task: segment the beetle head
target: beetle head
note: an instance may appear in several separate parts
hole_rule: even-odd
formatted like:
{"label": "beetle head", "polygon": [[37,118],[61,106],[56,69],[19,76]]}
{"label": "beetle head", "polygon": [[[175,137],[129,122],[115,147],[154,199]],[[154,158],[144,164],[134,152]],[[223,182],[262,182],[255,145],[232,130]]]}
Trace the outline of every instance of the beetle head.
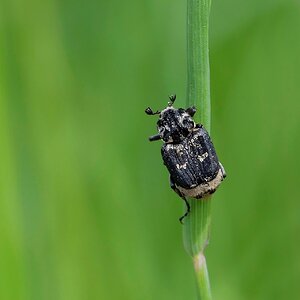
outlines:
{"label": "beetle head", "polygon": [[167,143],[180,143],[184,139],[192,132],[196,125],[192,117],[197,110],[193,107],[186,109],[181,108],[177,109],[172,106],[176,98],[175,94],[174,96],[169,96],[170,101],[165,109],[160,112],[158,111],[154,113],[151,108],[147,108],[145,112],[150,115],[159,114],[159,119],[157,122],[157,128],[159,133],[149,138],[151,142],[160,139]]}

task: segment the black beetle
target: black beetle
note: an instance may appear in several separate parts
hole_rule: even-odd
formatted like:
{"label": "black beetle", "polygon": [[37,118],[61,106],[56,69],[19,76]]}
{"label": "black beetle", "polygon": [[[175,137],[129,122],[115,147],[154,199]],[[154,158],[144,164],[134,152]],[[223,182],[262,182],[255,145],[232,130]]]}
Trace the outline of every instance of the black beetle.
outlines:
{"label": "black beetle", "polygon": [[176,94],[169,97],[170,101],[164,110],[155,112],[149,107],[145,109],[146,114],[151,115],[159,114],[159,119],[157,122],[157,128],[159,133],[153,136],[149,137],[150,141],[164,140],[164,144],[162,145],[161,152],[164,163],[170,174],[170,187],[185,201],[187,208],[186,213],[179,219],[181,223],[190,211],[190,205],[185,197],[200,199],[215,192],[217,188],[226,176],[225,170],[219,161],[212,142],[208,133],[203,125],[194,123],[193,117],[196,112],[196,107],[190,107],[186,109],[181,108],[177,109],[172,106],[176,98]]}

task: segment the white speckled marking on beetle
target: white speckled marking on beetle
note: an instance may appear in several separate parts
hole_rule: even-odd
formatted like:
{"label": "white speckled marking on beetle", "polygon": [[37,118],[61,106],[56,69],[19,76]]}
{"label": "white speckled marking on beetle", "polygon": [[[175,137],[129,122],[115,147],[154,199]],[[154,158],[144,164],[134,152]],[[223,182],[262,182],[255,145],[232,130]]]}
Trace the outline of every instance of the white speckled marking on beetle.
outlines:
{"label": "white speckled marking on beetle", "polygon": [[177,164],[176,165],[177,169],[186,169],[187,167],[187,162],[185,162],[185,163],[181,165]]}
{"label": "white speckled marking on beetle", "polygon": [[206,160],[204,159],[208,157],[208,153],[206,151],[205,153],[201,155],[197,155],[199,156],[197,157],[200,162],[204,162],[202,161]]}

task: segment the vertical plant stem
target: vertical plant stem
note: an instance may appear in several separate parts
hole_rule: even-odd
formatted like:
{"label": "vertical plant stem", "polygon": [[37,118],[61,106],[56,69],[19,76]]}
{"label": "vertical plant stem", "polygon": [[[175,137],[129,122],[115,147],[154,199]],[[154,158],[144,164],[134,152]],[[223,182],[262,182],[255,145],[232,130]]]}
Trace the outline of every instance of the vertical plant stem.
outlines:
{"label": "vertical plant stem", "polygon": [[198,118],[210,134],[211,113],[210,102],[210,78],[209,55],[209,17],[211,1],[209,0],[187,0],[187,76],[187,106],[196,105],[198,109]]}
{"label": "vertical plant stem", "polygon": [[211,220],[211,197],[207,197],[199,200],[195,199],[188,199],[191,206],[191,210],[189,215],[184,219],[183,231],[183,235],[184,245],[187,253],[191,255],[193,259],[196,278],[197,284],[197,292],[199,300],[211,300],[212,298],[210,288],[209,278],[207,269],[206,260],[204,255],[204,251],[209,241],[209,237]]}
{"label": "vertical plant stem", "polygon": [[[211,114],[210,103],[210,79],[209,56],[209,26],[210,0],[187,0],[187,64],[188,68],[187,89],[187,106],[195,105],[198,109],[197,116],[197,120],[204,125],[208,132],[210,132],[210,118]],[[191,255],[193,259],[197,283],[198,295],[199,300],[212,300],[204,250],[209,240],[209,236],[211,216],[211,197],[207,197],[199,200],[193,199],[188,199],[191,206],[191,213],[186,217],[183,229],[184,246],[187,252]]]}
{"label": "vertical plant stem", "polygon": [[200,253],[194,257],[194,266],[196,275],[198,291],[198,298],[201,299],[212,299],[208,274],[207,266],[206,263],[206,259],[203,253]]}

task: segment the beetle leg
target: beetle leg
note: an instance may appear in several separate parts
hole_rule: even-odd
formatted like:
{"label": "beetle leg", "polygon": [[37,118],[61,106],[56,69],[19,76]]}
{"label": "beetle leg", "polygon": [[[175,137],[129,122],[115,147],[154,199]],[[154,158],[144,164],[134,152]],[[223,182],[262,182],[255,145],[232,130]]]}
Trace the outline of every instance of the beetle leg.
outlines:
{"label": "beetle leg", "polygon": [[185,217],[190,213],[190,207],[189,203],[185,197],[182,197],[182,198],[185,202],[186,206],[186,210],[187,209],[184,215],[179,218],[180,223],[183,224],[183,222],[182,222]]}
{"label": "beetle leg", "polygon": [[149,137],[149,141],[156,141],[161,139],[160,135],[158,134],[154,135]]}
{"label": "beetle leg", "polygon": [[170,187],[185,201],[186,207],[186,211],[184,215],[179,218],[180,223],[183,224],[183,222],[182,222],[185,217],[189,214],[190,210],[190,206],[188,201],[187,200],[176,187],[176,186],[171,176],[170,177]]}
{"label": "beetle leg", "polygon": [[171,176],[169,178],[170,183],[170,187],[181,197],[182,197],[182,195],[178,189],[177,189],[175,184]]}
{"label": "beetle leg", "polygon": [[211,189],[209,192],[209,194],[213,194],[216,190],[217,189]]}
{"label": "beetle leg", "polygon": [[188,108],[185,110],[191,117],[193,117],[196,112],[196,110],[195,106],[193,106]]}
{"label": "beetle leg", "polygon": [[220,167],[222,172],[223,178],[223,179],[226,178],[227,175],[225,170],[222,164],[219,162]]}

